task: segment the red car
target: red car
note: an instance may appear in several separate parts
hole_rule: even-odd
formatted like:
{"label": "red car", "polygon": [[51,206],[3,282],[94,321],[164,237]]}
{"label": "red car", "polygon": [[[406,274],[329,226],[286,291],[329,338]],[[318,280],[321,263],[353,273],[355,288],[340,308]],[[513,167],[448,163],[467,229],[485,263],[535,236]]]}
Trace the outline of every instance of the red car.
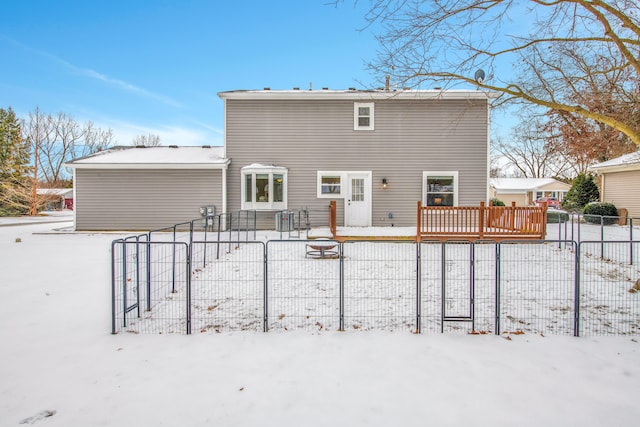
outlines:
{"label": "red car", "polygon": [[559,209],[560,207],[560,203],[557,198],[551,197],[542,197],[538,199],[537,198],[536,202],[539,206],[543,203],[541,202],[546,202],[548,206],[546,207]]}

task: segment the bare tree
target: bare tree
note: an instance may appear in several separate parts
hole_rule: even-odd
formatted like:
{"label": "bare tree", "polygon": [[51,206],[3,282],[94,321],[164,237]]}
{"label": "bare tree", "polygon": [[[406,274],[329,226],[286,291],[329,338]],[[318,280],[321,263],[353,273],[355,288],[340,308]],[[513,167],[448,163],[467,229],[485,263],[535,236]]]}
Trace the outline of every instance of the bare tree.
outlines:
{"label": "bare tree", "polygon": [[[391,75],[398,83],[408,86],[430,81],[445,87],[463,82],[502,94],[495,102],[522,101],[560,112],[576,115],[605,124],[623,133],[636,145],[640,147],[640,129],[614,113],[593,108],[578,97],[588,84],[589,76],[599,76],[606,79],[619,72],[629,73],[628,83],[614,97],[617,103],[625,103],[625,99],[637,99],[640,70],[640,3],[635,0],[532,0],[526,1],[504,0],[375,0],[367,16],[368,22],[381,24],[382,34],[378,37],[381,48],[376,61],[371,64],[372,70],[382,75]],[[496,74],[500,67],[509,65],[526,70],[527,79],[507,78]],[[523,16],[532,21],[526,26]]]}
{"label": "bare tree", "polygon": [[568,163],[561,153],[552,145],[548,143],[547,135],[542,129],[544,125],[544,117],[527,113],[528,120],[521,119],[520,123],[514,128],[508,142],[498,139],[492,147],[493,157],[499,156],[506,160],[506,167],[512,170],[511,175],[523,177],[537,178],[559,176],[565,176],[571,173]]}
{"label": "bare tree", "polygon": [[98,128],[90,121],[81,126],[71,115],[60,112],[55,116],[41,112],[37,107],[24,122],[23,126],[25,139],[27,139],[33,148],[34,162],[36,166],[36,174],[38,181],[44,182],[48,186],[55,186],[62,185],[69,177],[69,173],[64,167],[64,163],[74,158],[81,157],[107,148],[115,144],[112,129],[105,130]]}
{"label": "bare tree", "polygon": [[136,146],[153,147],[161,146],[161,140],[159,135],[149,133],[147,134],[142,134],[135,137],[132,142],[132,145]]}
{"label": "bare tree", "polygon": [[58,185],[62,181],[65,172],[63,166],[64,162],[74,157],[76,148],[84,141],[85,131],[73,117],[64,113],[58,113],[57,116],[46,115],[46,118],[50,132],[51,137],[40,142],[39,149],[39,165],[40,173],[44,181],[54,186]]}
{"label": "bare tree", "polygon": [[103,129],[96,127],[93,122],[87,121],[84,125],[84,143],[76,150],[75,155],[77,157],[82,157],[101,151],[105,150],[115,145],[115,138],[112,129]]}

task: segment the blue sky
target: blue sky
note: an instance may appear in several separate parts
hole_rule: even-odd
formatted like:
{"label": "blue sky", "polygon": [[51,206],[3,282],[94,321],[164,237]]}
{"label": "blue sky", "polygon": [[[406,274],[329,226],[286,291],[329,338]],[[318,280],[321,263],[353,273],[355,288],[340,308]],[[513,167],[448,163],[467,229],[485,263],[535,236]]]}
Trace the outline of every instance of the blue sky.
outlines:
{"label": "blue sky", "polygon": [[45,113],[67,112],[81,122],[90,120],[100,127],[113,129],[119,145],[128,145],[136,135],[151,133],[160,135],[163,145],[176,144],[180,145],[223,144],[223,104],[216,94],[221,91],[269,87],[279,89],[328,87],[332,89],[382,87],[366,69],[365,64],[374,58],[377,46],[372,28],[366,28],[364,17],[369,3],[345,1],[336,7],[327,0],[214,1],[196,0],[169,1],[73,0],[44,1],[23,0],[4,3],[0,17],[0,107],[14,109],[18,115],[24,117],[37,106]]}

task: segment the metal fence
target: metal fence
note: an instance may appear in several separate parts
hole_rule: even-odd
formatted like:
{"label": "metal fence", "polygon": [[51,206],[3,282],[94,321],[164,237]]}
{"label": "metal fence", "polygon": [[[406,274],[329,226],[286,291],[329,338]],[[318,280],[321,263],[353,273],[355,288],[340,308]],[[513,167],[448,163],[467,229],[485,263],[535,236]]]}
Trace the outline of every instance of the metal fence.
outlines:
{"label": "metal fence", "polygon": [[227,331],[289,331],[402,330],[421,333],[461,332],[466,333],[524,333],[574,335],[640,334],[640,241],[593,241],[577,243],[571,240],[494,242],[364,241],[271,240],[266,242],[250,240],[206,241],[190,230],[188,239],[173,238],[172,233],[152,233],[114,241],[112,245],[112,333],[213,333]]}
{"label": "metal fence", "polygon": [[619,241],[619,240],[632,241],[640,239],[640,219],[630,217],[610,216],[588,215],[558,211],[550,211],[550,218],[547,227],[547,238],[552,237],[559,240],[571,240],[579,243],[582,241],[593,241],[597,240],[602,241],[608,240]]}

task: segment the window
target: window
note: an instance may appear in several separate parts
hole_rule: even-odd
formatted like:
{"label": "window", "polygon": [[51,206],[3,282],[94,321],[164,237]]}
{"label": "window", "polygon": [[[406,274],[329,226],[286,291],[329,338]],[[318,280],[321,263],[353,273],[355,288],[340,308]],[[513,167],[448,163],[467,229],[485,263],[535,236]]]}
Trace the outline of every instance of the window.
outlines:
{"label": "window", "polygon": [[423,172],[423,179],[424,197],[423,204],[426,206],[458,206],[458,171],[447,171],[445,172]]}
{"label": "window", "polygon": [[335,172],[319,171],[317,177],[318,186],[317,189],[317,198],[338,198],[342,197],[342,192],[343,172]]}
{"label": "window", "polygon": [[243,197],[241,205],[241,209],[246,210],[279,210],[287,208],[287,169],[283,167],[259,165],[251,165],[241,169],[242,179],[242,190]]}
{"label": "window", "polygon": [[374,103],[354,103],[354,130],[374,130]]}
{"label": "window", "polygon": [[339,196],[341,193],[341,176],[335,176],[330,175],[326,176],[320,176],[321,188],[320,192],[322,195],[326,195]]}

